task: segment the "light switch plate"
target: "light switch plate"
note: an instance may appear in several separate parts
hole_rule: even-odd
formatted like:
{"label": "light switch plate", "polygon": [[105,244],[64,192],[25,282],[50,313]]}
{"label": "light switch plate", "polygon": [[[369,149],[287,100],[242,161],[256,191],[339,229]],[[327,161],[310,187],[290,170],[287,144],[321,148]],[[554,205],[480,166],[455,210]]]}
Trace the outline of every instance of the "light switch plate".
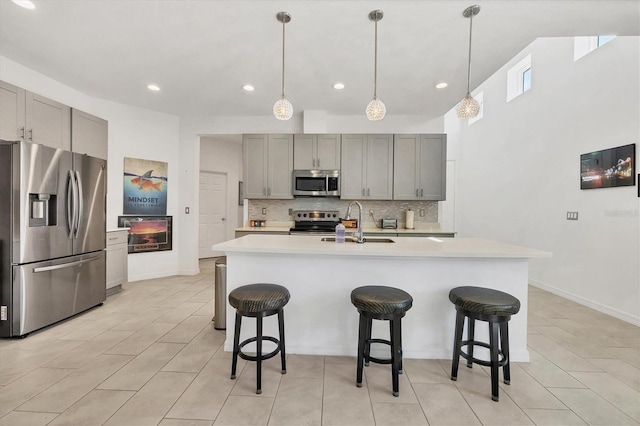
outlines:
{"label": "light switch plate", "polygon": [[567,220],[578,220],[578,212],[576,211],[568,211],[567,214]]}

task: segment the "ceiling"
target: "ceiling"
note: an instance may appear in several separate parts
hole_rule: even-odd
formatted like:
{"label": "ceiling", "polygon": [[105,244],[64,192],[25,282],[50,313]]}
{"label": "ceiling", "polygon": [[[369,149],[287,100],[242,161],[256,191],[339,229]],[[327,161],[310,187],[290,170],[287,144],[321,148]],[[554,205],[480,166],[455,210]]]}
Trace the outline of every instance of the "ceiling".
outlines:
{"label": "ceiling", "polygon": [[[270,116],[274,102],[281,96],[282,25],[275,19],[278,11],[288,11],[293,19],[286,26],[286,93],[297,115],[305,110],[324,110],[329,115],[361,115],[373,95],[374,24],[367,19],[370,11],[381,8],[385,15],[378,25],[378,97],[386,104],[389,115],[422,115],[429,119],[443,115],[463,97],[466,91],[469,20],[461,16],[464,9],[473,4],[481,5],[481,13],[474,18],[471,81],[472,90],[538,37],[613,34],[620,36],[640,35],[640,1],[570,0],[444,1],[336,1],[110,0],[33,0],[37,9],[28,11],[7,0],[0,0],[0,55],[10,59],[91,96],[181,116]],[[161,92],[150,92],[146,87],[151,82],[161,87]],[[243,92],[242,85],[249,83],[256,87],[253,93]],[[337,92],[332,85],[340,80],[346,89]],[[446,80],[449,87],[436,90],[435,84]]]}

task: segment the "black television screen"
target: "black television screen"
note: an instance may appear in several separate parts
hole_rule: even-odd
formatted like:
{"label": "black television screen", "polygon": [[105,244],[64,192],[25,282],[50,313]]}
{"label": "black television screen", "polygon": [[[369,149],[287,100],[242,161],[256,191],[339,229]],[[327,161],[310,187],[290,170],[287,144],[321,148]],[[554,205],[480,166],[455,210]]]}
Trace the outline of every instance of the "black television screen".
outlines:
{"label": "black television screen", "polygon": [[581,189],[605,188],[609,187],[626,186],[635,186],[635,144],[627,145],[588,153],[580,155],[581,169]]}

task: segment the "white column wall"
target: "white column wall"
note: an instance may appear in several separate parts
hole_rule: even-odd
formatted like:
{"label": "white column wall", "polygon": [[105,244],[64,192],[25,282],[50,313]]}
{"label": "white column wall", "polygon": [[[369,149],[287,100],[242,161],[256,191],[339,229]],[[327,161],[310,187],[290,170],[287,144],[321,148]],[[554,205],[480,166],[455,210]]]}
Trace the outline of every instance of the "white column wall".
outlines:
{"label": "white column wall", "polygon": [[[537,39],[479,87],[475,92],[484,91],[484,118],[469,126],[448,113],[445,120],[445,131],[451,135],[461,126],[461,139],[452,142],[461,144],[457,166],[458,176],[457,185],[456,226],[460,236],[489,238],[553,252],[553,258],[531,261],[530,276],[533,284],[635,324],[640,324],[640,227],[638,187],[580,190],[580,154],[636,142],[636,174],[640,148],[640,37],[618,37],[575,62],[573,58],[573,38]],[[528,53],[532,54],[532,90],[506,103],[507,70]],[[579,221],[566,221],[566,211],[579,211]]]}

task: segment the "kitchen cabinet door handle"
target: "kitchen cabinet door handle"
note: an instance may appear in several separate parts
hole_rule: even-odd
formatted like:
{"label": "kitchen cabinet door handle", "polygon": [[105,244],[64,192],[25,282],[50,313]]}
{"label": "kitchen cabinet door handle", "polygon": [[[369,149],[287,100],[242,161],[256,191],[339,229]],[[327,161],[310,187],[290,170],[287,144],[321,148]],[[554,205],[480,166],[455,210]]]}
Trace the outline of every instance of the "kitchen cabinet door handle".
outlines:
{"label": "kitchen cabinet door handle", "polygon": [[421,187],[420,192],[420,197],[424,197],[423,196],[424,191]]}
{"label": "kitchen cabinet door handle", "polygon": [[319,170],[320,168],[320,159],[317,159],[316,162],[317,163],[316,166]]}
{"label": "kitchen cabinet door handle", "polygon": [[416,193],[415,196],[418,197],[419,195],[419,189],[416,189]]}
{"label": "kitchen cabinet door handle", "polygon": [[362,195],[364,198],[365,194],[365,190],[363,187],[362,191]]}
{"label": "kitchen cabinet door handle", "polygon": [[29,140],[33,141],[34,139],[34,133],[33,129],[29,129],[29,133],[30,135]]}
{"label": "kitchen cabinet door handle", "polygon": [[25,139],[25,127],[21,127],[20,129],[21,133],[21,139]]}
{"label": "kitchen cabinet door handle", "polygon": [[266,196],[267,195],[267,191],[266,188],[263,187],[263,195]]}
{"label": "kitchen cabinet door handle", "polygon": [[367,196],[370,196],[370,190],[371,189],[367,188]]}
{"label": "kitchen cabinet door handle", "polygon": [[267,191],[267,196],[271,196],[271,188],[268,188]]}

